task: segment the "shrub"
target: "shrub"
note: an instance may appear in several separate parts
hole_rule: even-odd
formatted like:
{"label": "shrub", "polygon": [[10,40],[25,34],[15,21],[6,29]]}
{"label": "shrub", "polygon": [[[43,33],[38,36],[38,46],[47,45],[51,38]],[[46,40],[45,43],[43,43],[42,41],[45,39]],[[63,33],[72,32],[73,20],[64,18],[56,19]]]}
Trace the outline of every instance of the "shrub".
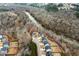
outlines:
{"label": "shrub", "polygon": [[45,8],[48,12],[51,11],[55,12],[59,10],[58,9],[56,5],[51,3],[49,5],[48,3],[45,7]]}
{"label": "shrub", "polygon": [[78,19],[79,17],[79,12],[76,12],[75,15]]}
{"label": "shrub", "polygon": [[63,4],[61,3],[57,5],[59,6],[57,7],[63,7]]}
{"label": "shrub", "polygon": [[31,50],[31,56],[37,56],[37,48],[36,44],[31,41],[29,45],[29,47]]}
{"label": "shrub", "polygon": [[0,9],[0,12],[9,11],[8,9]]}

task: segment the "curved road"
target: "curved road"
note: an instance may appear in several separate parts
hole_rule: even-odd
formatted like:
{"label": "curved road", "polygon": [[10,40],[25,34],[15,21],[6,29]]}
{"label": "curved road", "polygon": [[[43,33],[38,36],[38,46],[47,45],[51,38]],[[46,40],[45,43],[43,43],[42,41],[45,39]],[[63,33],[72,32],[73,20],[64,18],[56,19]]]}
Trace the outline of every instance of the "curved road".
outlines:
{"label": "curved road", "polygon": [[[47,30],[41,26],[42,25],[38,23],[32,15],[28,12],[24,11],[24,12],[35,25],[42,31],[40,32],[44,32],[49,31]],[[79,43],[75,42],[72,41],[65,38],[65,39],[61,36],[63,40],[64,41],[76,47],[79,47]],[[55,34],[54,36],[56,37],[58,35]],[[51,32],[50,30],[49,32]],[[53,33],[53,32],[52,31],[52,33]],[[55,38],[55,40],[56,40],[56,39]]]}

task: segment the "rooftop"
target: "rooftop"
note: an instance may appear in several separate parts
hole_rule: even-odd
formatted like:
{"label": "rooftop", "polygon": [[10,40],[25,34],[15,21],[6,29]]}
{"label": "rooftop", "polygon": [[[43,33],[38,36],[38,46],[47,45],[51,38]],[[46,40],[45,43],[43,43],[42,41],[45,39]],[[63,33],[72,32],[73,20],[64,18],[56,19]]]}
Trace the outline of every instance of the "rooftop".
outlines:
{"label": "rooftop", "polygon": [[[18,49],[18,42],[14,41],[16,42],[12,41],[14,42],[9,41],[9,38],[8,40],[6,35],[1,35],[0,33],[0,54],[2,55],[15,54],[17,53]],[[11,39],[10,38],[10,40],[11,40]]]}

